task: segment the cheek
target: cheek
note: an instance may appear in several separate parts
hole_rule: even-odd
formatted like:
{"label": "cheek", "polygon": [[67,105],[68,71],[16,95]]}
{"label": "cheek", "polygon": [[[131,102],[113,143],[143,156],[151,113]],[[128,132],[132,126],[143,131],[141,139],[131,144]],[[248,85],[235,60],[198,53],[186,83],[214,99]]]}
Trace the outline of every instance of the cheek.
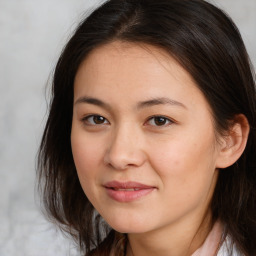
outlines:
{"label": "cheek", "polygon": [[203,140],[198,136],[190,137],[192,136],[181,136],[177,139],[167,140],[159,142],[157,146],[151,146],[151,164],[160,177],[165,188],[172,188],[172,193],[176,193],[182,195],[190,197],[192,190],[200,192],[199,191],[209,188],[215,169],[215,152],[213,147],[214,139],[210,134],[208,139]]}
{"label": "cheek", "polygon": [[201,162],[201,158],[202,154],[204,154],[206,149],[202,145],[198,145],[192,141],[186,140],[179,138],[180,139],[167,140],[163,142],[156,142],[157,145],[150,147],[149,151],[150,151],[149,155],[151,156],[151,162],[154,167],[154,169],[159,171],[163,175],[173,173],[173,175],[178,175],[184,172],[191,172],[191,170],[197,163]]}
{"label": "cheek", "polygon": [[101,161],[101,155],[102,145],[96,140],[91,136],[86,135],[84,131],[77,131],[76,129],[72,129],[71,138],[71,143],[73,156],[77,172],[80,182],[82,188],[85,194],[91,203],[94,204],[97,200],[96,201],[98,191],[97,190],[97,186],[100,175],[101,177],[100,170],[103,168],[100,168]]}
{"label": "cheek", "polygon": [[155,156],[152,160],[152,165],[160,178],[162,183],[161,188],[162,197],[161,201],[162,205],[165,205],[162,212],[163,216],[173,216],[176,218],[187,214],[187,213],[196,210],[203,209],[212,196],[214,189],[216,180],[215,177],[215,169],[213,164],[209,164],[212,154],[211,150],[206,151],[208,147],[201,147],[197,146],[196,148],[188,146],[188,144],[176,143],[163,147],[161,151],[157,150],[151,154]]}
{"label": "cheek", "polygon": [[75,164],[78,174],[80,180],[82,184],[82,186],[84,182],[88,183],[98,175],[97,170],[99,170],[100,162],[101,164],[102,152],[101,154],[102,147],[101,143],[93,138],[93,136],[90,136],[86,135],[84,131],[78,131],[77,132],[75,128],[73,130],[72,128],[71,139],[71,143],[73,156]]}
{"label": "cheek", "polygon": [[[192,167],[186,170],[188,171],[192,171],[193,167],[208,163],[215,157],[214,147],[215,139],[214,132],[211,126],[207,127],[198,126],[194,127],[187,127],[180,129],[174,130],[174,135],[170,136],[165,139],[151,142],[155,144],[151,146],[152,151],[150,155],[154,156],[154,160],[160,164],[171,167],[178,168],[182,166]],[[197,171],[197,168],[193,170]]]}

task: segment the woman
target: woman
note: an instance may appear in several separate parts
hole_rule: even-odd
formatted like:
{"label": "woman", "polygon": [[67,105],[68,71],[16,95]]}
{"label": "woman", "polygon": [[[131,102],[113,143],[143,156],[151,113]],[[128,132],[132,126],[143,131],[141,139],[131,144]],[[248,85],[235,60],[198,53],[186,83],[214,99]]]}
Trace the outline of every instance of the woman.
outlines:
{"label": "woman", "polygon": [[221,10],[202,0],[111,0],[106,2],[81,23],[69,41],[58,61],[54,74],[50,112],[42,140],[38,161],[39,176],[43,191],[45,205],[50,217],[57,221],[62,229],[72,235],[79,244],[82,253],[88,255],[115,255],[138,256],[148,255],[256,255],[256,176],[255,172],[256,128],[255,82],[248,55],[236,26]]}

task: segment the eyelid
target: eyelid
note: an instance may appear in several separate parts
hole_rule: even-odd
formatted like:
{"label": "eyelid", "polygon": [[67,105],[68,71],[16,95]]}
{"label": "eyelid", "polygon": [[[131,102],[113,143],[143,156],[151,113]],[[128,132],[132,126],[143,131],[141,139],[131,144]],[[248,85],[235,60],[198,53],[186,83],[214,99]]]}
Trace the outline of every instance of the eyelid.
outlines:
{"label": "eyelid", "polygon": [[151,125],[152,126],[161,128],[162,127],[166,127],[171,125],[176,122],[172,119],[163,115],[154,115],[152,116],[151,116],[147,119],[145,123],[147,124],[145,125],[149,125],[151,124],[148,124],[150,120],[153,120],[155,118],[161,118],[165,119],[168,123],[163,125]]}
{"label": "eyelid", "polygon": [[[145,123],[145,125],[154,126],[152,127],[157,127],[161,128],[162,127],[166,127],[171,125],[176,122],[175,121],[169,117],[162,115],[155,115],[148,117]],[[109,124],[111,123],[103,116],[98,114],[87,114],[81,118],[81,122],[85,125],[92,126],[99,126]],[[165,120],[166,122],[166,123],[158,125],[156,124],[151,124],[149,123],[150,121],[155,119],[156,118],[161,118]],[[99,117],[103,119],[103,122],[98,124],[93,121],[95,120],[88,120],[91,118],[96,118],[94,117]]]}
{"label": "eyelid", "polygon": [[[84,125],[93,126],[97,126],[109,124],[111,123],[103,116],[98,114],[87,114],[89,115],[84,116],[81,118],[81,122],[85,123],[84,124]],[[93,117],[102,117],[104,120],[104,122],[99,124],[93,123],[88,121],[90,117],[91,118],[95,118]]]}

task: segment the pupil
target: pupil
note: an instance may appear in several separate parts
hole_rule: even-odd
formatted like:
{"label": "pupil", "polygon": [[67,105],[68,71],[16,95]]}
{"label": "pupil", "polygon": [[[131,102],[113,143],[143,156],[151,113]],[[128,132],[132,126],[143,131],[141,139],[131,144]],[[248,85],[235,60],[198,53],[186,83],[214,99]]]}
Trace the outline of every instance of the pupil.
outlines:
{"label": "pupil", "polygon": [[164,125],[166,123],[166,119],[163,117],[156,117],[155,120],[156,125]]}
{"label": "pupil", "polygon": [[104,118],[101,116],[94,116],[93,120],[95,124],[100,124],[104,123]]}

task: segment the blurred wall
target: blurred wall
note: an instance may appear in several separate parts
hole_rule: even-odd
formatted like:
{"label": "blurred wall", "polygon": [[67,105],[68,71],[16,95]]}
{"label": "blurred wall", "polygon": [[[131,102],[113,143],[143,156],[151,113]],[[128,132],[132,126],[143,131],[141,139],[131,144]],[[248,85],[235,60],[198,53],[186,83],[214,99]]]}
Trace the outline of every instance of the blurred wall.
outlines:
{"label": "blurred wall", "polygon": [[[55,230],[53,226],[46,221],[39,211],[38,199],[35,192],[35,159],[43,128],[46,118],[45,86],[59,54],[70,33],[83,15],[84,11],[98,4],[101,0],[46,0],[42,1],[36,0],[0,0],[0,93],[1,97],[0,104],[0,256],[55,256],[76,255],[74,245]],[[256,65],[256,0],[216,0],[212,2],[226,10],[237,24],[243,36],[254,65]]]}

